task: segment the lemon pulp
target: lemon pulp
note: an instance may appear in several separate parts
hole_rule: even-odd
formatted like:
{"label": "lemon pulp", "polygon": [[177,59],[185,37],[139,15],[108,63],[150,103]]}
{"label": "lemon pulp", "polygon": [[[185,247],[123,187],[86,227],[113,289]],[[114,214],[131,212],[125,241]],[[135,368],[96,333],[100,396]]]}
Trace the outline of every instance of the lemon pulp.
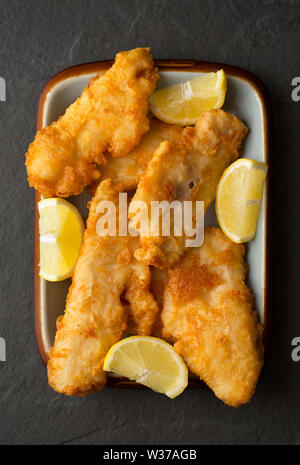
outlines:
{"label": "lemon pulp", "polygon": [[158,338],[149,336],[133,336],[124,339],[113,346],[107,354],[104,363],[104,370],[113,372],[117,374],[138,382],[149,387],[153,390],[165,394],[172,399],[177,396],[186,388],[188,381],[188,371],[181,357],[175,351],[173,346]]}
{"label": "lemon pulp", "polygon": [[251,240],[255,237],[263,190],[264,181],[267,173],[267,164],[249,159],[239,159],[227,168],[224,172],[218,184],[216,195],[216,212],[219,224],[226,236],[230,238],[233,242],[240,243],[246,242]]}
{"label": "lemon pulp", "polygon": [[179,124],[183,125],[196,123],[203,111],[207,111],[213,109],[218,109],[222,107],[224,103],[227,87],[227,81],[226,76],[223,70],[220,70],[215,73],[207,73],[203,75],[185,82],[160,89],[153,93],[150,98],[150,104],[152,113],[158,118],[165,122],[173,124]]}
{"label": "lemon pulp", "polygon": [[71,276],[81,246],[84,229],[83,221],[79,212],[72,204],[63,199],[57,198],[48,198],[38,202],[38,207],[40,216],[39,220],[40,242],[40,276],[49,281],[59,281],[67,278]]}

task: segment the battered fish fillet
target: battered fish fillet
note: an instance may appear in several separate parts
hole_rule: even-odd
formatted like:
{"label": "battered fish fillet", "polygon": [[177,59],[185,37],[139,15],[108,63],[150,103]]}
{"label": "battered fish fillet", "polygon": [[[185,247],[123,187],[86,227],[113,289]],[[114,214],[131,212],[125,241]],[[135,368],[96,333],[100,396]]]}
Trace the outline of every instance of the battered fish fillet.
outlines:
{"label": "battered fish fillet", "polygon": [[[151,331],[151,335],[165,340],[162,333],[163,329],[161,317],[161,313],[163,305],[163,297],[168,276],[168,269],[166,268],[162,269],[151,267],[151,273],[150,290],[157,303],[158,307],[158,311],[154,322]],[[131,335],[137,335],[137,326],[130,314],[126,330],[126,334]]]}
{"label": "battered fish fillet", "polygon": [[[179,140],[171,142],[164,141],[155,152],[139,184],[133,200],[146,202],[150,218],[151,204],[152,200],[160,202],[166,200],[170,202],[177,200],[181,201],[190,200],[204,201],[204,212],[214,199],[218,182],[225,168],[239,156],[243,141],[247,133],[247,129],[243,122],[233,115],[221,110],[214,110],[203,113],[195,127],[188,127],[183,130],[182,136]],[[163,268],[176,263],[184,252],[185,237],[172,235],[163,237],[160,228],[160,234],[156,236],[150,233],[146,234],[141,233],[140,244],[134,256],[141,262]]]}
{"label": "battered fish fillet", "polygon": [[140,142],[141,136],[149,130],[149,120],[147,116],[149,109],[148,98],[155,88],[158,75],[154,69],[153,59],[148,48],[139,48],[130,51],[117,54],[115,64],[105,73],[93,78],[83,92],[80,98],[76,100],[56,122],[38,132],[34,140],[29,147],[26,162],[29,184],[46,196],[54,196],[67,197],[79,193],[94,180],[100,177],[100,172],[97,165],[102,165],[106,163],[105,152],[109,152],[112,157],[121,157],[126,155]]}
{"label": "battered fish fillet", "polygon": [[[135,325],[137,334],[149,335],[157,312],[157,305],[149,290],[150,282],[150,271],[148,267],[138,262],[133,255],[138,240],[129,235],[124,237],[112,236],[100,237],[97,233],[97,221],[103,215],[97,212],[97,206],[100,201],[107,200],[114,202],[118,214],[118,190],[112,185],[111,180],[105,180],[99,186],[90,204],[90,211],[81,251],[74,270],[72,284],[68,294],[65,313],[57,322],[57,332],[54,345],[49,354],[48,371],[49,384],[55,391],[69,395],[84,395],[90,392],[101,390],[105,386],[106,376],[102,368],[105,355],[111,346],[119,340],[126,329],[129,313]],[[122,304],[123,297],[127,301],[127,305]]]}
{"label": "battered fish fillet", "polygon": [[[139,145],[132,150],[128,155],[118,158],[109,157],[107,165],[101,167],[102,174],[101,179],[111,178],[120,190],[126,191],[135,190],[139,182],[141,176],[146,169],[152,157],[153,153],[159,146],[161,142],[165,140],[174,141],[180,137],[182,132],[182,126],[166,124],[153,117],[150,121],[150,130],[143,136]],[[89,188],[89,192],[94,193],[95,190],[99,181],[97,179]]]}
{"label": "battered fish fillet", "polygon": [[214,391],[215,395],[227,404],[236,407],[249,401],[254,393],[263,362],[262,328],[257,319],[252,293],[244,282],[248,266],[244,260],[245,249],[243,245],[233,244],[217,227],[205,228],[205,241],[202,247],[188,249],[180,262],[169,269],[164,299],[162,318],[164,336],[174,339],[176,351],[181,354],[190,370],[201,378]]}
{"label": "battered fish fillet", "polygon": [[163,335],[163,327],[162,323],[161,314],[163,307],[163,300],[165,288],[168,278],[168,268],[161,269],[152,267],[151,272],[151,280],[150,289],[158,305],[158,310],[155,321],[150,335],[161,338],[166,339]]}

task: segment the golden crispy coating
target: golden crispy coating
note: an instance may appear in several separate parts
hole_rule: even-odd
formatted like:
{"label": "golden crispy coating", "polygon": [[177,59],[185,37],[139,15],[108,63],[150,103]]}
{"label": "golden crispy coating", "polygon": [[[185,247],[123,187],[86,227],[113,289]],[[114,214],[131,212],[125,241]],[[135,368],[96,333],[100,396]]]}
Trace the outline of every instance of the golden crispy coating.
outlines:
{"label": "golden crispy coating", "polygon": [[158,310],[155,321],[152,328],[151,335],[159,338],[166,339],[163,335],[163,326],[161,318],[161,314],[163,307],[163,300],[165,288],[166,283],[168,279],[168,268],[160,269],[152,266],[151,271],[151,280],[150,289],[158,305]]}
{"label": "golden crispy coating", "polygon": [[[182,127],[177,125],[172,125],[164,123],[153,117],[150,120],[150,129],[142,138],[140,143],[126,156],[118,158],[109,157],[107,165],[101,167],[102,174],[101,179],[111,178],[120,190],[127,191],[136,189],[141,176],[147,167],[152,157],[153,153],[159,146],[162,141],[167,140],[175,140],[179,138],[182,132]],[[89,192],[93,193],[99,182],[97,179],[89,188]]]}
{"label": "golden crispy coating", "polygon": [[148,101],[150,94],[154,91],[158,75],[154,69],[153,60],[148,48],[139,48],[130,51],[117,54],[115,64],[105,73],[93,78],[83,92],[80,98],[76,100],[56,122],[38,132],[34,141],[29,146],[26,162],[29,184],[46,196],[57,196],[66,197],[80,193],[84,187],[101,176],[97,166],[106,163],[105,152],[109,152],[112,157],[121,157],[127,155],[140,141],[143,134],[149,130],[149,121],[147,116],[149,109]]}
{"label": "golden crispy coating", "polygon": [[[151,267],[150,266],[151,272],[150,291],[155,299],[158,306],[158,311],[154,322],[152,328],[151,332],[151,336],[153,336],[164,339],[162,332],[163,328],[161,318],[161,314],[163,303],[163,298],[165,287],[167,281],[168,275],[168,271],[166,268],[162,269]],[[137,326],[130,313],[126,331],[126,334],[131,335],[136,335],[138,331]]]}
{"label": "golden crispy coating", "polygon": [[217,227],[205,228],[205,239],[203,247],[187,249],[182,259],[168,270],[168,280],[165,288],[162,318],[164,336],[173,339],[176,351],[182,355],[189,369],[207,383],[217,397],[232,406],[238,406],[249,401],[254,393],[263,362],[262,327],[257,321],[252,293],[244,282],[248,267],[244,260],[245,249],[243,245],[233,244]]}
{"label": "golden crispy coating", "polygon": [[[155,152],[139,184],[133,200],[146,202],[150,216],[152,201],[168,201],[203,200],[205,211],[214,199],[218,182],[225,168],[238,157],[243,142],[247,132],[247,128],[237,117],[222,110],[214,110],[203,113],[195,127],[188,127],[183,130],[180,140],[170,142],[164,141]],[[161,268],[174,264],[184,252],[184,237],[172,235],[163,237],[160,230],[160,235],[156,237],[150,234],[141,234],[140,245],[135,253],[135,257],[142,262]]]}
{"label": "golden crispy coating", "polygon": [[[105,180],[99,186],[92,200],[82,247],[74,270],[72,284],[68,294],[65,313],[63,317],[58,320],[56,337],[54,345],[49,354],[48,371],[49,384],[55,391],[69,395],[83,395],[103,388],[106,381],[106,376],[102,369],[105,356],[110,347],[120,339],[126,329],[129,311],[136,328],[137,334],[150,334],[157,311],[157,305],[149,290],[150,282],[150,271],[148,267],[138,262],[133,255],[138,240],[128,235],[123,237],[115,236],[100,237],[96,230],[98,220],[102,215],[97,212],[97,206],[101,200],[113,201],[118,213],[118,190],[112,186],[111,180]],[[128,304],[124,306],[121,301],[124,296]]]}

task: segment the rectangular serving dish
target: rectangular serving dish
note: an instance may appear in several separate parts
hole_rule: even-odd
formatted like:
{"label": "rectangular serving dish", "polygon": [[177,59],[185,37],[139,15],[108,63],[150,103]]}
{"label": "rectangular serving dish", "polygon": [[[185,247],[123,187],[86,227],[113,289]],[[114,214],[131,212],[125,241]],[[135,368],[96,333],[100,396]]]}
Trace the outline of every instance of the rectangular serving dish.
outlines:
{"label": "rectangular serving dish", "polygon": [[[269,172],[266,180],[257,231],[256,238],[247,245],[247,261],[250,266],[248,281],[254,292],[256,306],[260,320],[264,327],[264,340],[267,345],[270,326],[270,130],[270,106],[266,91],[262,83],[255,75],[239,68],[222,64],[196,61],[174,60],[157,60],[156,64],[160,74],[158,88],[188,80],[192,78],[207,72],[214,72],[222,68],[226,73],[228,80],[228,87],[224,109],[235,114],[248,124],[249,132],[243,152],[244,157],[267,163],[269,167]],[[35,236],[34,259],[35,315],[35,328],[38,347],[42,359],[46,364],[49,351],[54,341],[57,317],[64,312],[65,302],[70,280],[59,282],[48,282],[39,277],[39,231],[37,202],[41,199],[40,194],[36,191],[35,200]],[[37,131],[57,119],[74,100],[78,97],[93,75],[106,71],[112,65],[114,61],[104,61],[76,66],[67,69],[54,76],[46,85],[41,95],[39,102],[37,120]],[[82,195],[68,199],[80,210],[85,220],[88,213],[86,205],[90,197],[85,191]],[[218,225],[212,204],[205,218],[205,225]],[[118,386],[137,385],[127,380],[111,378],[109,384]],[[201,385],[201,383],[192,381],[189,385]]]}

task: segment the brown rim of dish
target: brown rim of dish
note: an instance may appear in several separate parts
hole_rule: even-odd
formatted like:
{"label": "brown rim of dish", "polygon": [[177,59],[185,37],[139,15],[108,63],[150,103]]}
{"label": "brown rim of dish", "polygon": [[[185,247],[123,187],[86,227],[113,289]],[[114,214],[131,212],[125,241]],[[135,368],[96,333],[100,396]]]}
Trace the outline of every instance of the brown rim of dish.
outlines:
{"label": "brown rim of dish", "polygon": [[[263,336],[265,349],[268,349],[270,343],[271,327],[271,177],[272,173],[271,164],[271,109],[270,100],[266,88],[262,82],[257,76],[250,72],[241,68],[220,63],[213,63],[194,60],[161,60],[154,60],[158,70],[171,71],[212,72],[223,69],[227,75],[240,78],[246,81],[254,88],[260,99],[263,111],[264,131],[264,148],[266,155],[266,160],[269,168],[266,183],[266,216],[265,250],[266,254],[265,262],[264,315],[264,332]],[[37,124],[37,130],[41,129],[42,125],[44,106],[48,93],[59,83],[69,78],[87,74],[103,72],[110,68],[115,60],[108,60],[106,61],[94,62],[74,66],[66,69],[53,76],[47,83],[42,92],[38,103]],[[35,226],[34,249],[34,296],[35,318],[35,331],[38,349],[43,362],[47,364],[48,356],[45,349],[42,336],[41,326],[40,288],[39,265],[39,245],[38,222],[39,218],[37,204],[40,199],[40,195],[36,190],[35,195]],[[109,386],[120,387],[143,387],[134,382],[120,378],[115,378],[109,377],[107,384]],[[189,382],[189,387],[200,387],[204,385],[200,380],[191,379]]]}

